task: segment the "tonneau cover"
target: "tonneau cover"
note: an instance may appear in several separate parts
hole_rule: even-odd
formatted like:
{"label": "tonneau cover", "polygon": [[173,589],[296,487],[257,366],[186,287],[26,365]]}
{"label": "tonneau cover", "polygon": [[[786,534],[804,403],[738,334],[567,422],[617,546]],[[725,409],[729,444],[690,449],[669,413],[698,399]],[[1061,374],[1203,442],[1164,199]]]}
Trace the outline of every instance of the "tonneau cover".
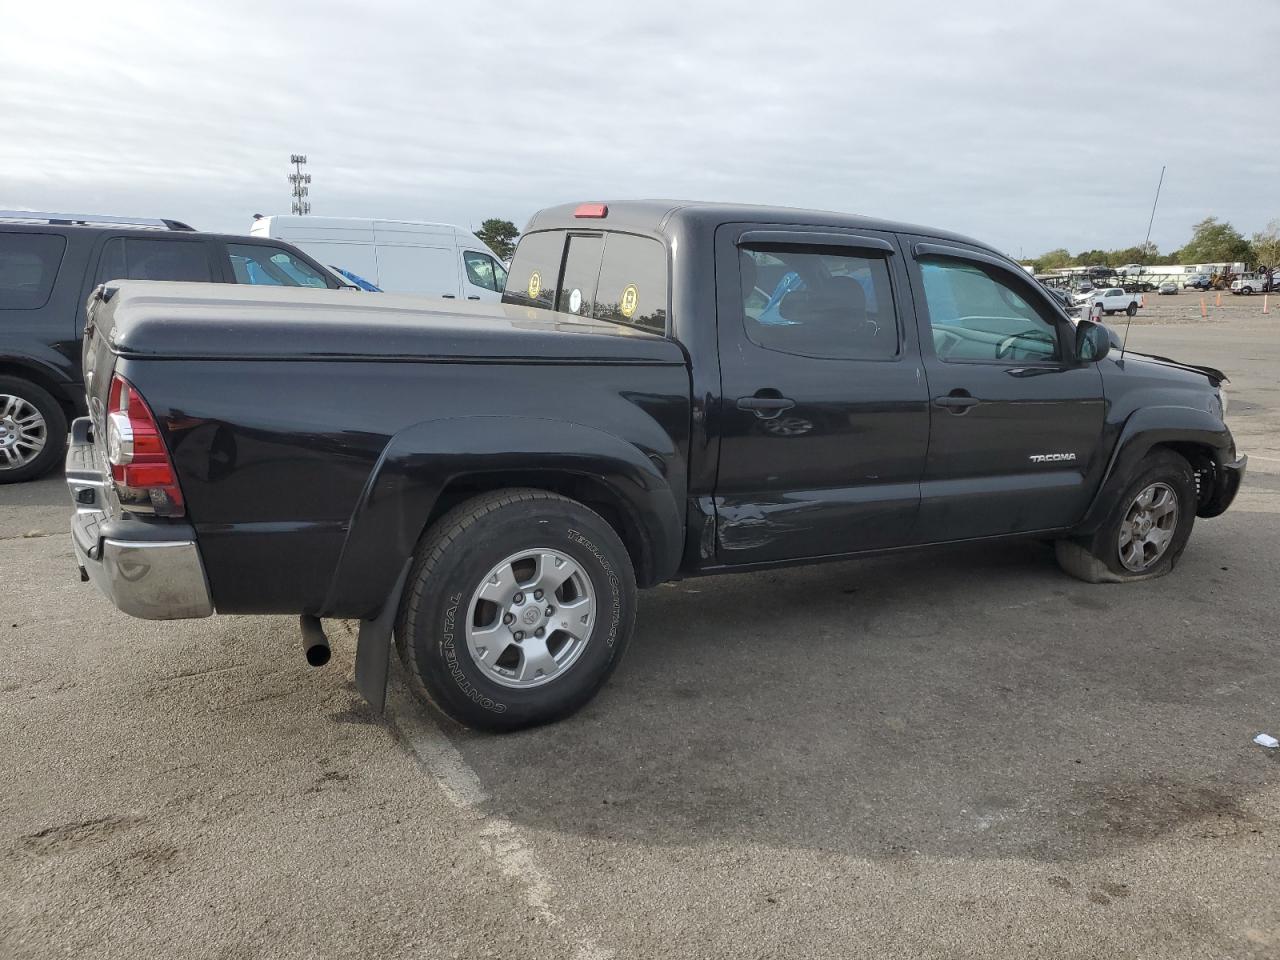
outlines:
{"label": "tonneau cover", "polygon": [[139,281],[121,281],[110,283],[106,303],[91,304],[93,324],[118,356],[172,359],[348,359],[531,362],[616,362],[684,365],[684,351],[671,340],[622,325],[532,308],[501,304],[455,304],[418,296],[299,288],[270,288],[228,284]]}

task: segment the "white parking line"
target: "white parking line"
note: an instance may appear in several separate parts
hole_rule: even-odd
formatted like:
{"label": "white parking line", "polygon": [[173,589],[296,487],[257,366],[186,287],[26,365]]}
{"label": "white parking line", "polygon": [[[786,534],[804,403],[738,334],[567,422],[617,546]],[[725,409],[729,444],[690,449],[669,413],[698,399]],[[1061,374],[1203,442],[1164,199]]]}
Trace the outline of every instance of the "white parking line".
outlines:
{"label": "white parking line", "polygon": [[[565,926],[567,920],[552,907],[555,886],[519,827],[507,819],[486,814],[481,807],[489,799],[479,778],[409,690],[397,663],[393,665],[387,700],[386,717],[394,732],[407,744],[423,767],[436,781],[451,803],[476,821],[475,839],[485,854],[494,860],[502,874],[520,884],[526,902],[544,923],[552,927]],[[610,960],[615,952],[597,945],[588,935],[580,934],[572,960]]]}

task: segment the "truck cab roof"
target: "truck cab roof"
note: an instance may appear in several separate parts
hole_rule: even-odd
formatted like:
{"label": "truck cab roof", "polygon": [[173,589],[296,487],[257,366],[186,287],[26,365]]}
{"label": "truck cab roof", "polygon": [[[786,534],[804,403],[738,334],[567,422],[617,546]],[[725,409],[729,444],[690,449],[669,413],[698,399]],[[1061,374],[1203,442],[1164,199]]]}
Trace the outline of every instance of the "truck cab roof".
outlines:
{"label": "truck cab roof", "polygon": [[535,214],[526,228],[525,233],[554,229],[601,229],[661,235],[673,232],[676,224],[714,228],[724,223],[750,222],[818,226],[910,234],[963,243],[987,250],[1007,259],[1007,255],[983,242],[961,234],[936,228],[845,213],[778,206],[653,199],[597,203],[569,203],[547,208]]}

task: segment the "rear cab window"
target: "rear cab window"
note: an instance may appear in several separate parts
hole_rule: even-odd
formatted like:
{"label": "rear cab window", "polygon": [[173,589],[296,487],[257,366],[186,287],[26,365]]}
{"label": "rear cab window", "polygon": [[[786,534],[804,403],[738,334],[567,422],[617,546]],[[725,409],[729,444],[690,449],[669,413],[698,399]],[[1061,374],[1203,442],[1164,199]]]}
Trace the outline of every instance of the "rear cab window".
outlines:
{"label": "rear cab window", "polygon": [[43,308],[48,301],[66,249],[66,238],[53,234],[23,233],[0,233],[0,310],[28,310]]}
{"label": "rear cab window", "polygon": [[669,286],[666,247],[656,239],[617,232],[585,232],[554,230],[529,234],[522,238],[513,259],[503,298],[503,302],[540,307],[637,328],[662,335],[667,331]]}

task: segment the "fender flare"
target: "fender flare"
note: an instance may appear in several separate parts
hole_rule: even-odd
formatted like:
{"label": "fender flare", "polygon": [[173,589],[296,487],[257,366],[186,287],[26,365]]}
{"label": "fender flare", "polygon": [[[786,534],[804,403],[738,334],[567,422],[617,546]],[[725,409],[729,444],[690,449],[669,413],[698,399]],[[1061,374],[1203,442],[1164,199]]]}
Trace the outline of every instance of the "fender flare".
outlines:
{"label": "fender flare", "polygon": [[1220,466],[1231,459],[1232,437],[1221,418],[1206,410],[1182,406],[1154,406],[1137,409],[1125,421],[1101,481],[1077,532],[1090,533],[1102,524],[1114,501],[1132,476],[1136,468],[1154,446],[1164,443],[1195,444],[1212,449],[1215,463]]}
{"label": "fender flare", "polygon": [[511,472],[584,476],[606,485],[624,506],[644,536],[654,580],[668,579],[676,571],[682,554],[684,534],[681,496],[674,492],[659,465],[665,456],[680,459],[674,449],[648,452],[627,441],[592,427],[561,420],[499,416],[476,416],[422,421],[397,432],[384,448],[369,477],[350,518],[345,542],[325,599],[323,616],[367,617],[382,608],[401,569],[408,560],[444,488],[462,477]]}
{"label": "fender flare", "polygon": [[78,413],[86,408],[83,399],[83,388],[77,390],[79,384],[68,377],[64,371],[41,358],[27,355],[0,354],[0,374],[23,377],[52,393],[56,399],[73,407]]}

